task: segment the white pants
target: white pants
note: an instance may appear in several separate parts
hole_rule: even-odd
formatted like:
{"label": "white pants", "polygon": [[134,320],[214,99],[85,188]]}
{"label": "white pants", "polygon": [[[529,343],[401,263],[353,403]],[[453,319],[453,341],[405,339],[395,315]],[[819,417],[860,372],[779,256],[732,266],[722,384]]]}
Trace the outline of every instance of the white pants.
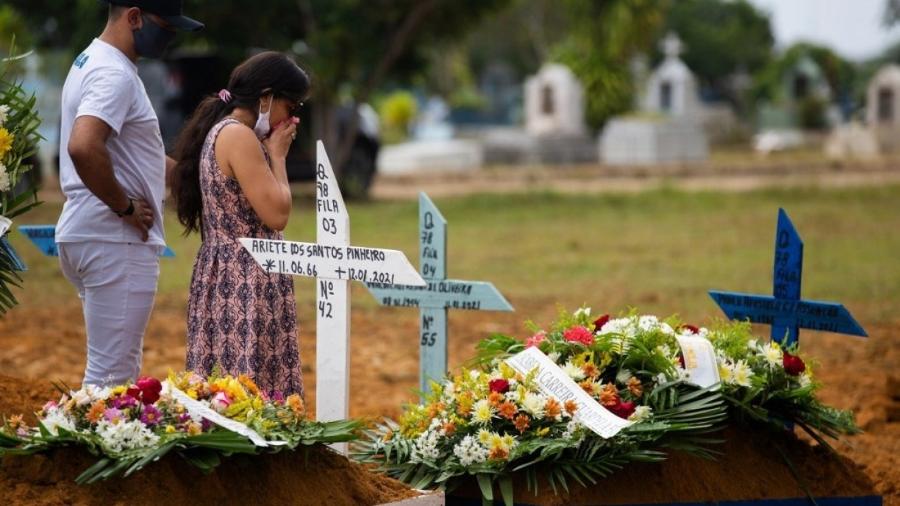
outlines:
{"label": "white pants", "polygon": [[159,274],[158,247],[142,244],[124,243],[80,242],[76,243],[59,243],[58,247],[62,272],[76,288],[82,302],[87,335],[87,362],[83,384],[102,386],[114,385],[137,379],[141,369],[143,337],[154,302]]}

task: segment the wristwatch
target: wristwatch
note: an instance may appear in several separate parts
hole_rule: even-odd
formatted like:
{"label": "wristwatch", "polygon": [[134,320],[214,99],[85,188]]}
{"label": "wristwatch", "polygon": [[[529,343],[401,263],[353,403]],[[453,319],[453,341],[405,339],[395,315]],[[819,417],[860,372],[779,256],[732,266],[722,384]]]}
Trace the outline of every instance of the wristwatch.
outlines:
{"label": "wristwatch", "polygon": [[128,207],[123,211],[115,211],[114,209],[114,213],[119,217],[129,216],[133,214],[135,210],[134,204],[132,199],[130,198],[128,199],[129,203]]}

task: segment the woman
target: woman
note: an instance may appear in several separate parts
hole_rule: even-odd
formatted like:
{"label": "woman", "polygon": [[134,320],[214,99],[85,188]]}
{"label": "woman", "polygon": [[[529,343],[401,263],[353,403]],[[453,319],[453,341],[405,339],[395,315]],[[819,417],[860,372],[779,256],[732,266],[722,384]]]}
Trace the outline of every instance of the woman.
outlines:
{"label": "woman", "polygon": [[288,394],[303,392],[296,328],[295,302],[291,277],[268,273],[258,266],[237,240],[242,237],[281,239],[292,208],[285,159],[298,125],[297,113],[310,88],[309,78],[290,58],[277,52],[265,52],[248,59],[233,70],[227,88],[202,101],[179,137],[172,183],[179,221],[186,227],[185,234],[200,231],[202,242],[193,268],[188,309],[187,369],[207,375],[217,366],[226,374],[248,374],[264,392]]}

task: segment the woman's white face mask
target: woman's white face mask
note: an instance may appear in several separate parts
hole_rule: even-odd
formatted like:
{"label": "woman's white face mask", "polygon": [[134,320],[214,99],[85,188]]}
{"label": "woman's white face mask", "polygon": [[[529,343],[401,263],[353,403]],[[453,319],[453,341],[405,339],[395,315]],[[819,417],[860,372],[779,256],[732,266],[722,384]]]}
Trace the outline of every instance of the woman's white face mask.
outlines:
{"label": "woman's white face mask", "polygon": [[271,128],[270,121],[270,114],[272,109],[274,98],[274,94],[271,94],[269,104],[266,112],[262,112],[262,103],[260,103],[257,120],[253,129],[259,139],[265,138],[269,133]]}

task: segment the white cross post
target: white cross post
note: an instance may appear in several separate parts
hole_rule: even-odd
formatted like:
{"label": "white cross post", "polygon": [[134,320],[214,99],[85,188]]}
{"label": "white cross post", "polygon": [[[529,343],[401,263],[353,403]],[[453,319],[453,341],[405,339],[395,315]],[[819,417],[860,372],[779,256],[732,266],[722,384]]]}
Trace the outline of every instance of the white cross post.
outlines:
{"label": "white cross post", "polygon": [[379,283],[422,286],[426,284],[401,251],[351,246],[349,238],[349,216],[323,143],[317,141],[316,197],[317,243],[311,243],[245,238],[240,239],[243,246],[266,271],[317,278],[317,325],[316,412],[318,421],[345,420],[349,415],[350,281],[355,280],[365,283]]}

